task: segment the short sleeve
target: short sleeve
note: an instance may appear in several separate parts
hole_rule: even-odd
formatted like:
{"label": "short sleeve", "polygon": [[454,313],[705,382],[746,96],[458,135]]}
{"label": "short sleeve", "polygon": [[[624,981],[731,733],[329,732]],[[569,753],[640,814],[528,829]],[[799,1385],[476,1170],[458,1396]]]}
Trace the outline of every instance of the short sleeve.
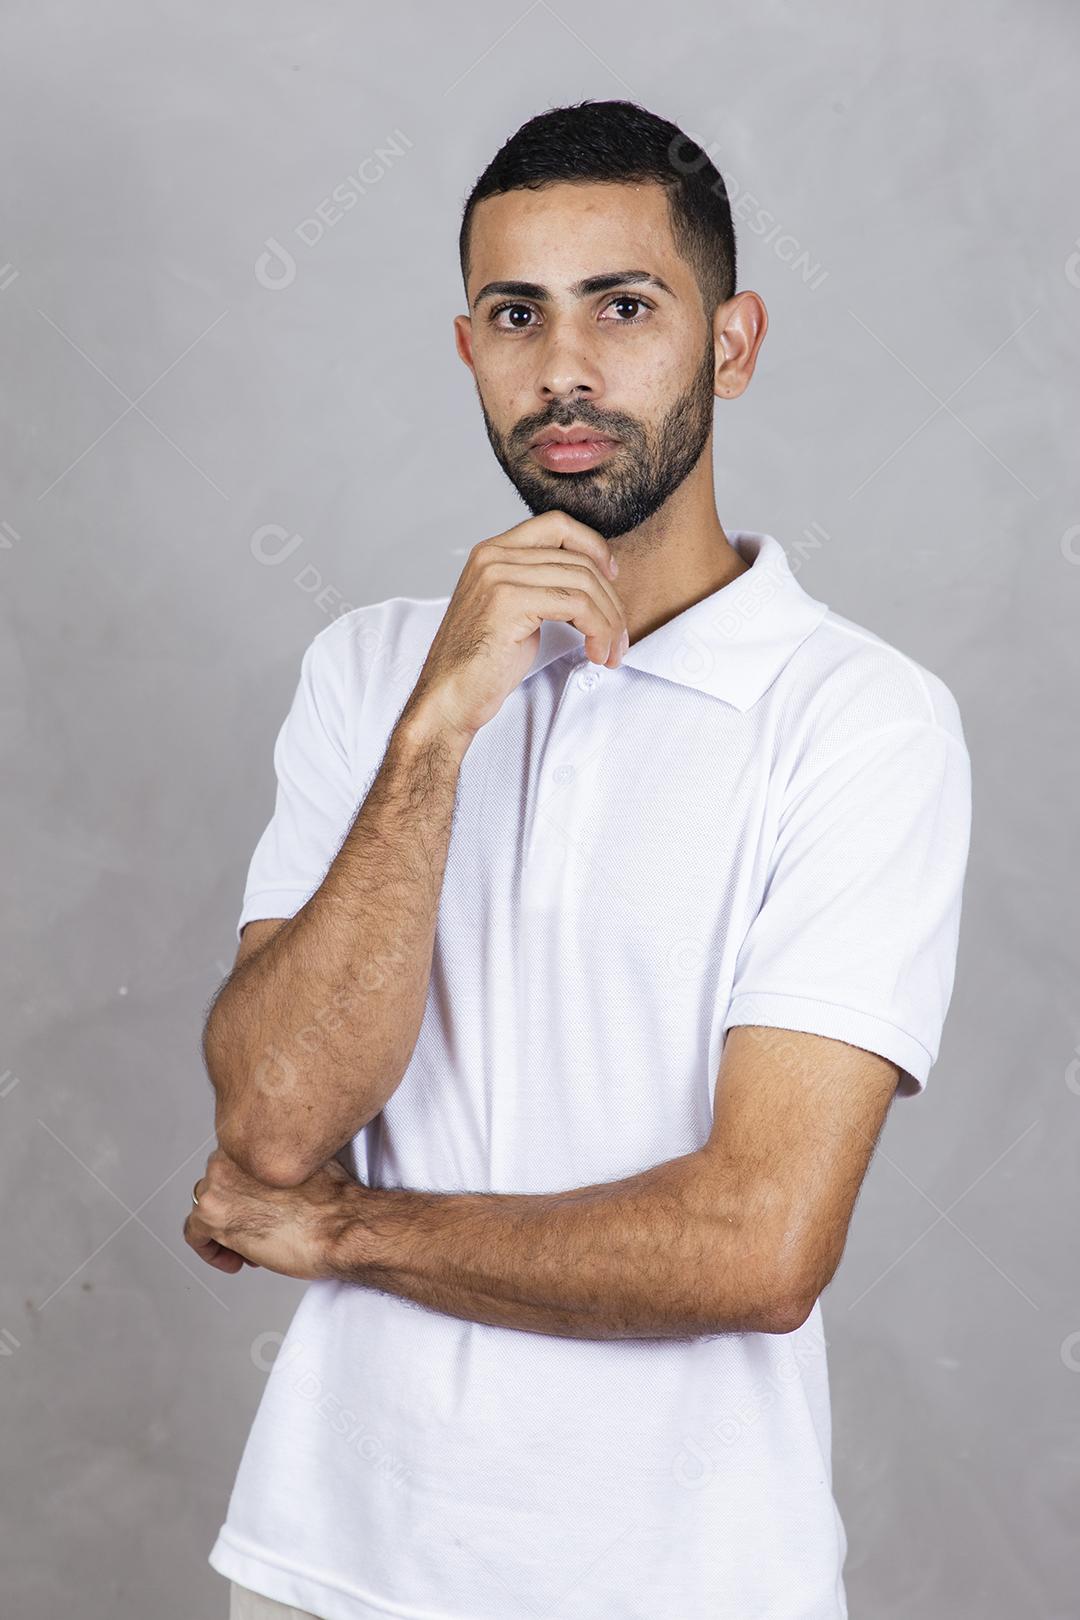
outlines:
{"label": "short sleeve", "polygon": [[920,1094],[936,1056],[953,985],[971,820],[970,759],[960,731],[929,720],[904,720],[865,734],[792,790],[782,812],[762,901],[740,948],[724,1027],[761,1024],[820,1034],[879,1053],[900,1068],[897,1096]]}
{"label": "short sleeve", "polygon": [[305,650],[291,706],[277,734],[273,751],[276,786],[274,811],[251,856],[236,933],[238,940],[245,923],[257,918],[292,917],[318,888],[351,825],[358,805],[349,758],[345,651],[348,644],[337,621],[318,633]]}

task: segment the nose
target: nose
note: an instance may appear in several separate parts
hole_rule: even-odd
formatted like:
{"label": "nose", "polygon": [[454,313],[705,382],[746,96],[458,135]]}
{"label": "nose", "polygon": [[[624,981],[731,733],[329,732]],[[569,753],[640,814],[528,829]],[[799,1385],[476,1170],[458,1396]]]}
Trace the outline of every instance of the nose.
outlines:
{"label": "nose", "polygon": [[539,352],[540,359],[536,380],[536,389],[539,396],[546,404],[554,398],[565,397],[571,401],[581,397],[596,401],[603,393],[603,385],[597,366],[588,353],[579,333],[565,328],[561,334],[552,330]]}

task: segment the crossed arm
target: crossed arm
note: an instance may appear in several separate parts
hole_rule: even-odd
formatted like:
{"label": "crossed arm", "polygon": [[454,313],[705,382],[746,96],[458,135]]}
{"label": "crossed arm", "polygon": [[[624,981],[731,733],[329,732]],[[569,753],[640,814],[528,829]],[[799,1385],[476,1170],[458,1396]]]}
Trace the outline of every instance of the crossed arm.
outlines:
{"label": "crossed arm", "polygon": [[805,1320],[840,1260],[854,1203],[895,1090],[898,1068],[874,1053],[825,1037],[757,1026],[731,1028],[717,1074],[712,1132],[701,1148],[618,1181],[536,1195],[367,1188],[332,1156],[381,1110],[407,1068],[423,1013],[457,781],[463,750],[428,713],[407,705],[388,744],[384,761],[319,889],[292,918],[252,921],[243,932],[236,965],[208,1016],[203,1049],[216,1094],[218,1141],[183,1233],[206,1262],[232,1272],[248,1261],[300,1278],[331,1278],[383,1291],[467,1320],[568,1337],[685,1337],[730,1331],[790,1332]]}
{"label": "crossed arm", "polygon": [[758,1025],[730,1029],[721,1055],[711,1136],[703,1148],[619,1181],[539,1195],[367,1188],[333,1160],[299,1185],[278,1188],[261,1183],[219,1150],[212,1156],[185,1234],[205,1259],[234,1271],[246,1260],[295,1276],[329,1278],[386,1292],[467,1320],[565,1337],[604,1339],[633,1337],[684,1338],[723,1332],[791,1332],[803,1323],[840,1261],[854,1204],[894,1092],[898,1069],[885,1059],[840,1041]]}

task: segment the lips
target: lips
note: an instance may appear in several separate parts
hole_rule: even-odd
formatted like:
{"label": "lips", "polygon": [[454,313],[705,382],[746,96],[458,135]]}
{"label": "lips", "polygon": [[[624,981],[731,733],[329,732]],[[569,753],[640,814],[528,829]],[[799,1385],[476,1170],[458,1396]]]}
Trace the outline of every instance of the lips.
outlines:
{"label": "lips", "polygon": [[531,453],[540,464],[551,470],[574,471],[586,470],[598,464],[618,448],[617,441],[604,438],[585,438],[569,440],[552,439],[533,445]]}
{"label": "lips", "polygon": [[530,451],[534,458],[550,470],[576,471],[585,470],[599,463],[617,447],[618,441],[584,425],[578,425],[568,429],[550,428],[543,430],[530,444]]}
{"label": "lips", "polygon": [[540,431],[530,442],[530,449],[552,442],[562,443],[611,441],[613,437],[583,424],[566,428],[552,426]]}

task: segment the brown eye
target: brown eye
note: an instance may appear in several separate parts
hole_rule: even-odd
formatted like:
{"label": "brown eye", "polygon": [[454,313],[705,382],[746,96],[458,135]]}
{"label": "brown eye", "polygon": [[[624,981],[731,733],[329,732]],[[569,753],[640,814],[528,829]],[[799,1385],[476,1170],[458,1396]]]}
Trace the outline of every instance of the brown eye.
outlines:
{"label": "brown eye", "polygon": [[[640,310],[647,311],[652,307],[644,300],[634,295],[618,295],[612,299],[607,307],[612,308],[617,306],[636,305]],[[638,314],[627,318],[618,317],[614,323],[624,325],[637,324],[647,317],[642,314]]]}
{"label": "brown eye", "polygon": [[[495,307],[490,314],[489,319],[493,324],[499,315],[504,312],[511,311],[528,315],[534,313],[530,307],[522,304],[505,303]],[[528,328],[523,324],[513,323],[505,329],[516,330],[523,330]]]}

